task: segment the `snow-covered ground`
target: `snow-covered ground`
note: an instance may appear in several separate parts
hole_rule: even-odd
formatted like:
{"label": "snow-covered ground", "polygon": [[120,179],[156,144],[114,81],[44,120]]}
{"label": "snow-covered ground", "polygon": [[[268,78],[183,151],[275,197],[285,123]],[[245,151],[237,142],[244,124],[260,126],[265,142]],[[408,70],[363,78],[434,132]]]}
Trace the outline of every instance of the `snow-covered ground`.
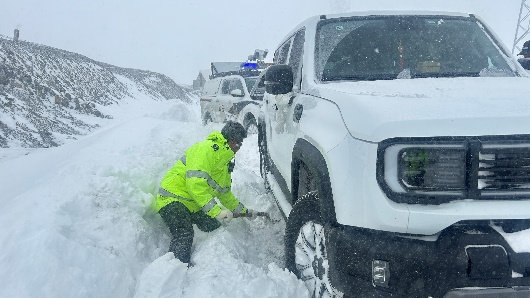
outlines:
{"label": "snow-covered ground", "polygon": [[233,191],[240,200],[252,209],[270,212],[280,222],[272,222],[265,219],[235,219],[212,233],[206,233],[196,230],[192,260],[194,266],[189,269],[167,252],[170,236],[159,216],[150,212],[150,204],[161,178],[188,146],[205,138],[207,134],[221,126],[203,127],[200,123],[198,106],[169,101],[162,102],[130,100],[105,112],[115,116],[94,133],[60,147],[44,149],[0,149],[0,263],[0,297],[308,297],[304,283],[283,268],[283,237],[285,224],[271,196],[266,193],[259,172],[259,160],[256,134],[247,138],[236,157],[236,166],[233,176]]}
{"label": "snow-covered ground", "polygon": [[[103,113],[114,115],[94,133],[56,148],[38,149],[0,149],[0,275],[0,297],[139,297],[307,297],[308,293],[302,281],[283,268],[283,240],[285,223],[270,194],[266,193],[259,172],[259,160],[256,134],[247,138],[236,157],[236,166],[233,176],[233,191],[240,200],[252,209],[270,212],[277,222],[262,219],[235,219],[212,233],[206,233],[196,230],[192,259],[193,267],[189,268],[167,253],[170,238],[169,233],[159,216],[150,212],[150,205],[161,178],[188,146],[203,139],[213,130],[219,130],[221,125],[202,127],[200,119],[199,106],[170,101],[158,102],[149,99],[137,100],[130,99],[119,106],[108,107]],[[530,251],[530,230],[504,235],[516,251]]]}

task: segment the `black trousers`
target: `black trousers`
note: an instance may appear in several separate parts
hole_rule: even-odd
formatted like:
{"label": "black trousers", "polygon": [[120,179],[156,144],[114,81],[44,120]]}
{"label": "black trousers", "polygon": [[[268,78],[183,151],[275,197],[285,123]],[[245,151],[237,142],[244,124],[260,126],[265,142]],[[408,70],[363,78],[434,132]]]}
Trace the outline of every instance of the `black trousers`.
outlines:
{"label": "black trousers", "polygon": [[199,229],[206,232],[210,232],[220,227],[219,221],[206,215],[202,210],[195,213],[190,212],[185,205],[179,202],[173,202],[160,209],[159,213],[169,229],[172,235],[172,239],[170,243],[169,249],[182,263],[190,263],[191,250],[193,242],[194,233],[193,228],[193,224],[196,224]]}

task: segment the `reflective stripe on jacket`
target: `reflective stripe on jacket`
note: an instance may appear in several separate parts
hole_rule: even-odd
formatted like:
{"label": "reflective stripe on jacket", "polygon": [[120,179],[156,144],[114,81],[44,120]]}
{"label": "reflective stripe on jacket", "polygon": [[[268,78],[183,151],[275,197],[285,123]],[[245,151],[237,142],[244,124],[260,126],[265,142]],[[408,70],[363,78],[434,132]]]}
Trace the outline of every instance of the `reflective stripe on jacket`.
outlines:
{"label": "reflective stripe on jacket", "polygon": [[234,153],[230,148],[224,136],[219,132],[213,132],[205,140],[194,145],[185,152],[185,156],[181,157],[166,174],[160,185],[160,189],[157,196],[155,208],[157,212],[162,208],[172,202],[178,201],[185,205],[192,212],[196,212],[202,210],[211,217],[215,217],[220,213],[221,208],[214,198],[218,198],[222,205],[228,209],[236,213],[245,213],[247,209],[239,201],[231,192],[231,174],[228,169],[230,161],[234,158]]}

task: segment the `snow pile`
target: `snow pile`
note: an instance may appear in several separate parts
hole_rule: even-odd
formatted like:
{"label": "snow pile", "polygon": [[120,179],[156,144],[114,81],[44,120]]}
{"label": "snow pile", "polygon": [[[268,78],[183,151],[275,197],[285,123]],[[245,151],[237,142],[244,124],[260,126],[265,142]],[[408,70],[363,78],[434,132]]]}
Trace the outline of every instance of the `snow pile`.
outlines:
{"label": "snow pile", "polygon": [[[308,295],[302,281],[283,269],[283,241],[284,221],[272,222],[265,219],[236,219],[209,234],[196,230],[192,261],[194,265],[189,269],[166,252],[169,244],[169,232],[158,215],[152,213],[149,208],[160,179],[187,147],[200,140],[220,126],[204,127],[200,124],[198,105],[147,100],[138,100],[116,107],[108,107],[105,112],[113,116],[114,120],[90,135],[59,147],[36,149],[25,155],[4,154],[6,149],[0,149],[0,169],[0,191],[3,207],[0,211],[0,277],[3,285],[0,289],[0,297],[304,297]],[[237,157],[237,162],[233,177],[233,192],[250,208],[270,212],[274,218],[282,219],[271,198],[265,191],[259,172],[259,159],[257,151],[257,135],[246,139]]]}

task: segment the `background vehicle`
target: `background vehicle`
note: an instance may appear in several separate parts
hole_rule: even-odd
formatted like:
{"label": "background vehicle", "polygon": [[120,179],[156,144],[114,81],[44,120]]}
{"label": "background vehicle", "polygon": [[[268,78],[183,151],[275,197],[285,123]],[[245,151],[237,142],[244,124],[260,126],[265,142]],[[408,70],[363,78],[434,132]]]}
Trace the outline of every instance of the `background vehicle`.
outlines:
{"label": "background vehicle", "polygon": [[297,26],[277,48],[274,58],[276,65],[267,68],[265,75],[264,113],[259,122],[259,138],[262,175],[287,219],[285,242],[286,266],[304,280],[313,296],[400,297],[511,297],[530,295],[530,254],[513,248],[503,235],[527,228],[530,217],[530,172],[527,167],[530,156],[530,105],[526,99],[530,89],[530,81],[526,73],[480,19],[470,14],[427,12],[383,12],[316,16]]}
{"label": "background vehicle", "polygon": [[259,114],[261,101],[259,98],[251,98],[250,91],[256,82],[259,72],[255,71],[252,72],[244,71],[239,72],[221,73],[205,83],[202,92],[200,101],[201,103],[201,113],[204,125],[210,122],[217,122],[221,123],[230,120],[237,121],[244,125],[249,133],[257,133],[257,119]]}

